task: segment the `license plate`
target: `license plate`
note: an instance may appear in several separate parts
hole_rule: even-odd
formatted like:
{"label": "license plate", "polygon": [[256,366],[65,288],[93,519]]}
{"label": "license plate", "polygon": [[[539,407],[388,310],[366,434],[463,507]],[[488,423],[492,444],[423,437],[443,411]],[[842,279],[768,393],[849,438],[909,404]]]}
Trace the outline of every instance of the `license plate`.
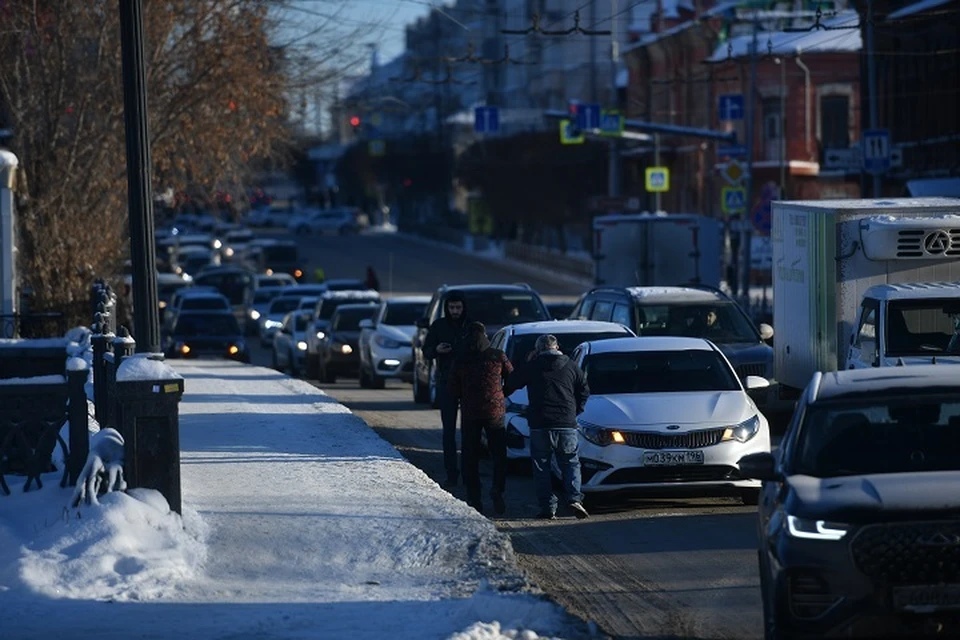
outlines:
{"label": "license plate", "polygon": [[693,450],[695,451],[648,451],[643,453],[642,461],[644,466],[671,466],[694,465],[700,465],[704,464],[704,455],[702,451]]}
{"label": "license plate", "polygon": [[943,610],[951,610],[960,609],[960,585],[954,584],[945,584],[943,585],[925,585],[902,587],[895,587],[892,592],[894,609],[919,613]]}

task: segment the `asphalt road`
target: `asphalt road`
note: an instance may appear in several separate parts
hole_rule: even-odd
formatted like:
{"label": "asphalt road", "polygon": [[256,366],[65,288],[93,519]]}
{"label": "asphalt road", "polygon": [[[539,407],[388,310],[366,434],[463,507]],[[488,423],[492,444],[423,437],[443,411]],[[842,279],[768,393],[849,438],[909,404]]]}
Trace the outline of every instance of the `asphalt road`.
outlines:
{"label": "asphalt road", "polygon": [[[507,514],[495,524],[511,537],[522,567],[530,574],[532,581],[552,598],[582,618],[596,622],[605,633],[617,638],[751,639],[761,637],[761,618],[756,558],[755,511],[732,499],[637,499],[591,505],[591,517],[583,522],[567,516],[549,523],[531,519],[537,510],[530,472],[519,468],[508,477]],[[430,293],[439,284],[526,281],[544,295],[569,297],[580,293],[577,286],[526,277],[468,256],[391,235],[343,237],[300,238],[300,245],[308,260],[308,270],[322,265],[328,278],[362,277],[368,264],[376,268],[385,292],[404,293]],[[391,381],[383,391],[360,389],[354,379],[319,386],[364,419],[407,458],[439,482],[443,477],[439,413],[412,402],[411,385]],[[253,363],[269,366],[269,355],[256,347]],[[490,486],[490,465],[484,460],[481,469],[485,488]],[[463,486],[453,489],[452,494],[464,500]]]}

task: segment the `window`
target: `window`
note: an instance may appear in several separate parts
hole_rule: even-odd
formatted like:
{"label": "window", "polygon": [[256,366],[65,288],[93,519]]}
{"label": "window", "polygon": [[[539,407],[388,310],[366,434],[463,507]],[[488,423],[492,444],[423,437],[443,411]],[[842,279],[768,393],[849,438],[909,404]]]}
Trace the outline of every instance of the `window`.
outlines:
{"label": "window", "polygon": [[625,304],[618,303],[614,306],[611,321],[621,324],[628,327],[632,325],[631,318],[630,307]]}
{"label": "window", "polygon": [[423,303],[397,303],[391,304],[387,303],[382,323],[384,324],[398,326],[410,326],[415,324],[417,320],[423,316],[426,305]]}
{"label": "window", "polygon": [[372,318],[377,310],[377,306],[371,305],[367,308],[349,308],[339,310],[332,324],[333,329],[339,331],[353,331],[355,332],[360,330],[359,324],[361,320]]}
{"label": "window", "polygon": [[850,147],[849,128],[849,97],[842,95],[829,95],[821,97],[820,103],[821,129],[821,141],[824,149],[845,149]]}
{"label": "window", "polygon": [[878,357],[878,344],[876,336],[876,323],[877,311],[876,302],[868,301],[863,304],[860,325],[858,329],[854,345],[861,350],[861,358],[865,359],[870,362],[876,362]]}
{"label": "window", "polygon": [[595,304],[595,299],[591,299],[584,300],[581,306],[577,313],[576,318],[579,319],[589,319],[592,311]]}
{"label": "window", "polygon": [[960,355],[960,304],[955,298],[942,299],[896,300],[887,303],[885,341],[887,354],[893,356],[919,355],[928,356],[943,354]]}
{"label": "window", "polygon": [[777,98],[765,98],[762,103],[764,132],[764,140],[769,142],[779,140],[782,134],[781,105],[781,101],[778,96]]}
{"label": "window", "polygon": [[613,303],[609,301],[598,301],[594,308],[590,319],[597,321],[609,321],[613,307]]}

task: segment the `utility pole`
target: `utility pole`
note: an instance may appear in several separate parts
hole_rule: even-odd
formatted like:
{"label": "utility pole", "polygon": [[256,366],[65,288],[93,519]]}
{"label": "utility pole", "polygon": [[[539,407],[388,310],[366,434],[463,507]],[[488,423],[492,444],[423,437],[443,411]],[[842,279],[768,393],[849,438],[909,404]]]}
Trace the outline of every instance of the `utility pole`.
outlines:
{"label": "utility pole", "polygon": [[[873,0],[867,0],[867,16],[866,37],[868,76],[868,94],[870,129],[876,129],[878,125],[877,84],[874,50],[874,31]],[[878,172],[872,175],[873,191],[873,197],[877,199],[881,198],[881,176]]]}
{"label": "utility pole", "polygon": [[147,109],[146,70],[144,55],[143,14],[143,0],[119,0],[121,38],[129,216],[132,271],[133,317],[133,331],[137,352],[160,353],[159,311],[158,306],[152,188],[151,181],[152,171]]}
{"label": "utility pole", "polygon": [[[619,111],[620,107],[617,81],[618,69],[619,48],[617,38],[616,20],[617,14],[617,0],[611,0],[611,87],[613,108]],[[620,197],[620,173],[619,148],[616,138],[612,138],[609,142],[608,187],[608,195],[612,198]]]}
{"label": "utility pole", "polygon": [[750,75],[747,94],[745,98],[745,134],[747,150],[747,167],[745,179],[745,206],[741,219],[740,238],[741,268],[740,285],[744,308],[749,312],[751,305],[750,293],[751,253],[751,241],[750,218],[753,196],[754,133],[755,104],[759,21],[755,8],[753,23],[753,34],[750,55]]}

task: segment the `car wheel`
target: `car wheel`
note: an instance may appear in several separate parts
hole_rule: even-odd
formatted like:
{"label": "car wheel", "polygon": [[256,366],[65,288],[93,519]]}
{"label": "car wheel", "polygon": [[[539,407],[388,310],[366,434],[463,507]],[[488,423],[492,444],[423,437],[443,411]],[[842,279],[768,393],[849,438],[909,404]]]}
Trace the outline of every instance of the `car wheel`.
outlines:
{"label": "car wheel", "polygon": [[317,356],[309,353],[305,356],[304,370],[305,368],[304,374],[306,379],[310,380],[314,380],[318,378],[318,367]]}
{"label": "car wheel", "polygon": [[272,368],[275,370],[280,371],[282,370],[280,366],[279,367],[279,363],[276,350],[272,350]]}
{"label": "car wheel", "polygon": [[757,506],[759,503],[761,489],[743,489],[740,496],[744,505],[751,506]]}
{"label": "car wheel", "polygon": [[370,388],[370,384],[368,374],[366,369],[362,364],[359,371],[358,381],[361,388]]}
{"label": "car wheel", "polygon": [[320,368],[321,368],[321,373],[320,378],[321,382],[332,384],[336,382],[337,378],[336,374],[330,370],[329,364],[322,364]]}
{"label": "car wheel", "polygon": [[293,351],[291,350],[288,357],[289,361],[288,368],[292,377],[300,377],[300,372],[297,367],[295,355]]}
{"label": "car wheel", "polygon": [[386,385],[384,376],[379,376],[375,373],[371,373],[369,383],[370,381],[370,388],[375,389],[384,389]]}

